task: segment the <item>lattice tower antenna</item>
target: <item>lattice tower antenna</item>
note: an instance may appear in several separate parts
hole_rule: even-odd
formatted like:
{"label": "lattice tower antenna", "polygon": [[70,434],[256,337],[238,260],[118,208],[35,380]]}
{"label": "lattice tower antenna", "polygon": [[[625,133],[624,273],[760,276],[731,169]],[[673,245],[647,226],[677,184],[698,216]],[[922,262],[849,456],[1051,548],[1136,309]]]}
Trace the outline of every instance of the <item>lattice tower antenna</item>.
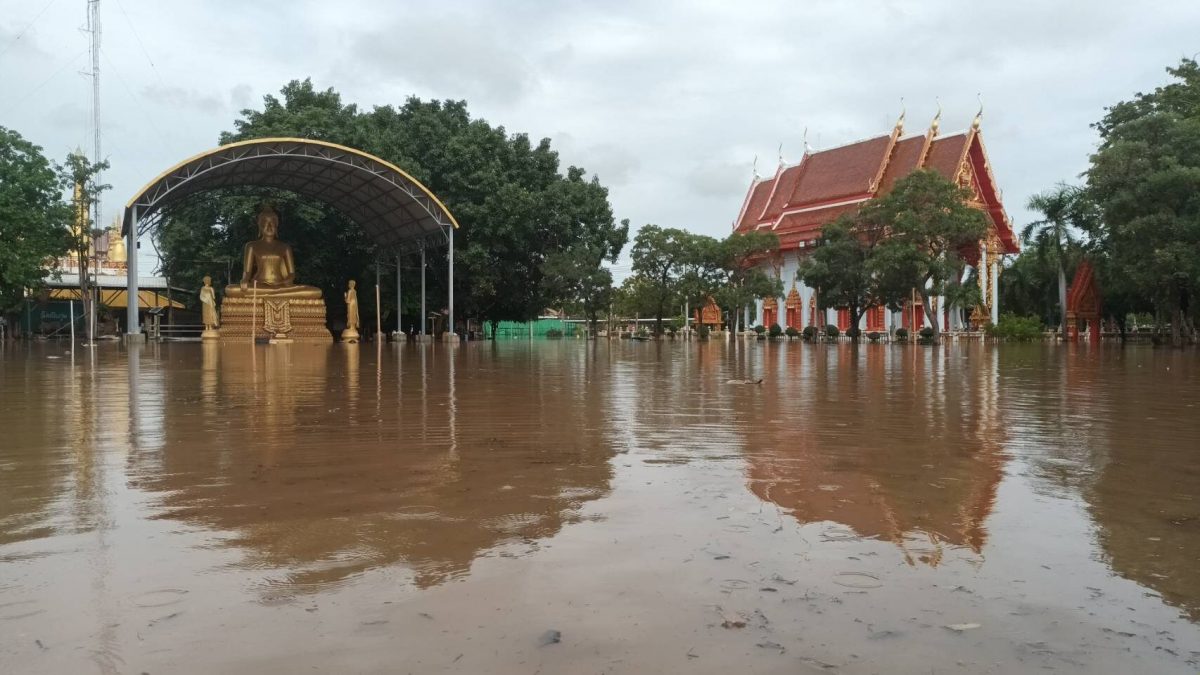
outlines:
{"label": "lattice tower antenna", "polygon": [[[92,117],[94,144],[94,151],[93,162],[98,163],[102,160],[101,151],[100,86],[100,62],[101,26],[99,8],[100,0],[87,0],[88,14],[86,32],[90,35],[91,55],[91,70],[88,74],[92,79]],[[103,216],[100,196],[98,192],[93,199],[93,223],[101,223]],[[96,185],[101,183],[99,172],[95,177]]]}

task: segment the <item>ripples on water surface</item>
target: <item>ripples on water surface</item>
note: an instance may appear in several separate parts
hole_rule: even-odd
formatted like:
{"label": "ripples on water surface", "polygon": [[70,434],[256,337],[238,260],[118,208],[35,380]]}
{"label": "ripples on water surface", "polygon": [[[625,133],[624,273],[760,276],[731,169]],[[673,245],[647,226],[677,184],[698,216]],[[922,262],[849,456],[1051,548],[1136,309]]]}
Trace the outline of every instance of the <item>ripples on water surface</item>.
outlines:
{"label": "ripples on water surface", "polygon": [[[0,354],[0,657],[1,672],[600,672],[1026,672],[1043,668],[1084,672],[1196,672],[1200,656],[1200,375],[1194,351],[965,345],[936,349],[875,345],[600,343],[560,342],[414,347],[149,345],[131,352],[114,344],[72,357],[59,345],[8,344]],[[541,646],[539,635],[562,630],[562,642]],[[728,384],[729,379],[760,378],[762,386]],[[730,617],[746,620],[744,628],[721,627]]]}

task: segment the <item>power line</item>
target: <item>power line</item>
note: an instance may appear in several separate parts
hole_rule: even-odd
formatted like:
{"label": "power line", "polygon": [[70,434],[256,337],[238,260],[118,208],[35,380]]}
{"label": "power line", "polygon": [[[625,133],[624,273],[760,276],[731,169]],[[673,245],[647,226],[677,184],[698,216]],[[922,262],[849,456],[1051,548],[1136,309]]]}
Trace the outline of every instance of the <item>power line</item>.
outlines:
{"label": "power line", "polygon": [[3,111],[3,116],[17,109],[27,101],[58,75],[67,67],[75,63],[79,57],[84,55],[88,50],[86,49],[76,54],[65,62],[48,77],[44,80],[31,91],[12,105]]}
{"label": "power line", "polygon": [[140,49],[160,83],[165,85],[158,71],[154,62],[150,56],[133,23],[123,6],[120,0],[117,0],[117,5],[131,30]]}
{"label": "power line", "polygon": [[5,48],[3,51],[0,51],[0,57],[4,56],[26,33],[49,8],[57,0],[48,0],[48,1],[37,14],[16,36]]}
{"label": "power line", "polygon": [[[128,85],[127,82],[116,68],[115,64],[102,48],[101,52],[105,59],[110,69],[115,76],[118,82],[132,100],[138,101],[142,98],[134,93]],[[155,133],[164,144],[168,143],[167,138],[163,132],[157,126],[142,104],[137,107]]]}

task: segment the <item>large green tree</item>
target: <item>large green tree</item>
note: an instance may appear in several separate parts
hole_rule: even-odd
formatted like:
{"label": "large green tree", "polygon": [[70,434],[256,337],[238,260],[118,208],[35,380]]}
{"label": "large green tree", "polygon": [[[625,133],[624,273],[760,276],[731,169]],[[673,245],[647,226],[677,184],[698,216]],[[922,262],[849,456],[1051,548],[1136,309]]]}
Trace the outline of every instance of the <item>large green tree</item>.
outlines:
{"label": "large green tree", "polygon": [[863,227],[856,215],[845,215],[823,227],[817,248],[800,262],[797,277],[808,286],[818,290],[822,305],[849,308],[851,316],[850,326],[857,327],[867,308],[878,303],[874,279],[868,267],[868,261],[877,238],[872,228]]}
{"label": "large green tree", "polygon": [[774,233],[753,231],[742,234],[735,233],[722,240],[715,251],[721,276],[719,290],[714,294],[716,301],[730,312],[730,329],[737,332],[743,309],[762,297],[778,297],[782,292],[782,282],[777,275],[766,272],[760,263],[768,259],[778,251],[779,239]]}
{"label": "large green tree", "polygon": [[59,178],[53,165],[42,153],[41,148],[29,142],[15,131],[0,126],[0,313],[11,311],[22,301],[26,289],[37,289],[54,270],[46,263],[66,253],[69,241],[69,208],[62,202]]}
{"label": "large green tree", "polygon": [[71,209],[73,220],[69,241],[69,249],[77,264],[81,305],[85,319],[87,342],[92,343],[95,339],[93,318],[96,311],[94,291],[92,287],[92,258],[95,254],[95,239],[104,232],[92,223],[91,213],[95,202],[100,193],[110,188],[108,184],[100,184],[97,177],[110,166],[107,161],[92,163],[82,152],[77,150],[68,156],[66,164],[59,169],[61,189],[72,192]]}
{"label": "large green tree", "polygon": [[562,251],[549,254],[543,266],[544,278],[543,282],[547,289],[547,296],[552,302],[581,313],[588,319],[591,332],[595,334],[599,312],[611,306],[614,294],[612,273],[603,262],[615,262],[628,239],[629,220],[623,220],[619,228],[591,233]]}
{"label": "large green tree", "polygon": [[874,280],[879,299],[893,309],[901,308],[915,290],[922,297],[925,314],[933,330],[932,342],[939,342],[941,329],[937,315],[932,306],[932,297],[946,294],[951,282],[960,277],[964,266],[960,252],[977,243],[987,230],[987,215],[967,204],[971,193],[932,170],[923,169],[914,172],[899,181],[888,194],[865,205],[859,214],[862,221],[888,235],[873,249],[867,269]]}
{"label": "large green tree", "polygon": [[[490,321],[529,319],[553,302],[556,285],[544,283],[546,260],[579,245],[607,259],[621,229],[614,221],[606,189],[577,166],[560,173],[559,157],[546,138],[534,144],[525,134],[513,134],[470,116],[464,101],[425,101],[412,97],[399,107],[384,105],[365,111],[344,102],[334,89],[319,90],[306,80],[289,82],[277,96],[264,96],[262,109],[248,109],[220,139],[222,143],[271,136],[291,136],[320,139],[361,149],[402,167],[437,194],[461,223],[455,239],[455,295],[459,315]],[[324,288],[332,317],[338,315],[346,277],[372,275],[377,267],[392,266],[395,252],[377,250],[350,219],[308,199],[285,193],[259,191],[252,194],[226,191],[197,198],[174,210],[157,236],[167,273],[180,283],[198,284],[203,273],[223,272],[224,260],[236,260],[240,245],[253,235],[253,210],[263,197],[274,199],[282,217],[282,237],[294,245],[303,282]],[[420,302],[418,258],[410,249],[403,259],[405,314],[414,315]],[[448,283],[443,251],[437,249],[428,261],[428,295],[434,308],[439,308]],[[384,307],[394,306],[394,283],[383,283]]]}
{"label": "large green tree", "polygon": [[641,281],[638,293],[641,302],[645,302],[655,319],[655,335],[663,332],[663,318],[669,309],[674,307],[679,297],[679,282],[684,269],[693,253],[695,235],[684,230],[673,228],[665,228],[652,224],[647,224],[638,231],[631,250],[632,270]]}
{"label": "large green tree", "polygon": [[1086,173],[1089,194],[1101,214],[1089,230],[1107,260],[1105,270],[1154,303],[1160,315],[1169,319],[1173,344],[1181,345],[1185,337],[1195,340],[1196,295],[1200,292],[1200,66],[1195,59],[1183,59],[1177,67],[1167,69],[1174,81],[1111,107],[1096,126],[1102,141]]}

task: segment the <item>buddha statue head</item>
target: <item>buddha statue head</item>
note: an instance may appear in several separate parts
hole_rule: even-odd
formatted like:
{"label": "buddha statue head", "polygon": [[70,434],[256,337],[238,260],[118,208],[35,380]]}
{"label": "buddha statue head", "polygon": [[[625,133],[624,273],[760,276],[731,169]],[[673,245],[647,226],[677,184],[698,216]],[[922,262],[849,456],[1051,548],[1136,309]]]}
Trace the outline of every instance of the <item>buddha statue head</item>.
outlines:
{"label": "buddha statue head", "polygon": [[279,222],[279,216],[270,205],[264,205],[257,216],[257,221],[259,233],[259,238],[268,241],[275,240],[278,234]]}

